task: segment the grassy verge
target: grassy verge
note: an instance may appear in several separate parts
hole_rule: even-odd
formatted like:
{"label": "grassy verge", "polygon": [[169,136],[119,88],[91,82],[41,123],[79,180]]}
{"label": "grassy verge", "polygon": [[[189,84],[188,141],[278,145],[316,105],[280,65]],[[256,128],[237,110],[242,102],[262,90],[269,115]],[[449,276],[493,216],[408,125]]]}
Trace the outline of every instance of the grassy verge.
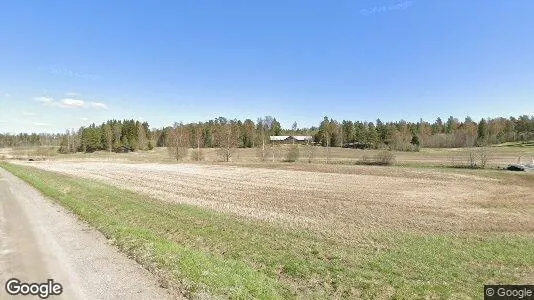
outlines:
{"label": "grassy verge", "polygon": [[532,252],[534,241],[531,237],[509,236],[487,233],[480,235],[451,234],[429,235],[404,232],[401,227],[397,232],[362,232],[358,241],[341,241],[309,231],[244,219],[192,206],[167,203],[99,182],[75,178],[33,168],[0,162],[0,166],[24,180],[47,196],[75,213],[78,217],[100,230],[124,252],[157,275],[171,287],[183,289],[188,296],[207,294],[239,299],[314,298],[395,298],[408,299],[429,297],[448,298],[474,297],[481,298],[482,285],[486,283],[518,283],[533,274],[534,258]]}

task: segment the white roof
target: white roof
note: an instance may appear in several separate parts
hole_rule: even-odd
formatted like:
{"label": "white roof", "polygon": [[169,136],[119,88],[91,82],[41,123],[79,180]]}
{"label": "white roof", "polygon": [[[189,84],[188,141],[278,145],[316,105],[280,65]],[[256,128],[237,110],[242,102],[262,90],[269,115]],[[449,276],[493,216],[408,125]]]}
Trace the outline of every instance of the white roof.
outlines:
{"label": "white roof", "polygon": [[311,140],[313,139],[312,136],[293,136],[296,140],[303,141]]}
{"label": "white roof", "polygon": [[291,136],[270,136],[270,140],[273,141],[282,141],[290,137]]}
{"label": "white roof", "polygon": [[290,138],[293,138],[298,141],[308,141],[313,139],[312,136],[270,136],[270,140],[273,141],[283,141]]}

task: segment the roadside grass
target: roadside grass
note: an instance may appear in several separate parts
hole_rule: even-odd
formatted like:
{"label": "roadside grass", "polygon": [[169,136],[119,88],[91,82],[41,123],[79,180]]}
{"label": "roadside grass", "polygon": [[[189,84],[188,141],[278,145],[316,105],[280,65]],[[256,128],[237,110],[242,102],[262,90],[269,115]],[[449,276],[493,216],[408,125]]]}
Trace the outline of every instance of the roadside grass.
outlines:
{"label": "roadside grass", "polygon": [[158,276],[163,285],[181,291],[188,297],[205,294],[238,299],[325,298],[362,298],[366,299],[387,298],[411,299],[418,298],[482,298],[482,284],[520,283],[534,274],[533,237],[507,233],[452,234],[422,234],[406,232],[401,227],[397,231],[361,232],[359,241],[345,241],[310,231],[236,217],[189,205],[167,203],[96,181],[80,179],[30,167],[0,162],[0,166],[19,177],[99,230],[125,253]]}

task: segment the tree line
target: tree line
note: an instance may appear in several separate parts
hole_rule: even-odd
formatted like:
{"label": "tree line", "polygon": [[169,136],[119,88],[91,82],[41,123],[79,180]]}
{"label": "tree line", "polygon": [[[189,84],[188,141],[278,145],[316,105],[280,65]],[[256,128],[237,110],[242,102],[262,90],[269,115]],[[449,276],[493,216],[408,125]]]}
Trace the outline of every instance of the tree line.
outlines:
{"label": "tree line", "polygon": [[148,122],[140,122],[133,120],[110,120],[98,126],[93,123],[87,127],[82,127],[76,132],[73,130],[68,130],[62,136],[59,151],[60,153],[91,152],[102,150],[107,151],[124,151],[151,150],[154,146]]}
{"label": "tree line", "polygon": [[4,134],[0,133],[0,148],[4,148],[8,147],[12,148],[19,147],[49,146],[58,146],[62,136],[62,134],[36,133],[30,133],[10,134],[6,133]]}
{"label": "tree line", "polygon": [[374,122],[354,122],[345,120],[341,122],[325,117],[315,135],[315,141],[325,146],[345,146],[349,144],[354,147],[369,148],[377,148],[385,146],[391,149],[404,151],[413,149],[415,147],[440,148],[455,148],[479,146],[509,142],[525,141],[534,139],[534,116],[523,115],[519,117],[483,119],[476,123],[472,118],[468,117],[461,121],[451,116],[444,123],[440,117],[432,123],[421,120],[417,122],[407,122],[403,120],[395,122],[389,122],[385,123],[378,119]]}
{"label": "tree line", "polygon": [[313,137],[313,143],[327,147],[382,148],[405,151],[413,150],[419,147],[435,148],[442,147],[470,147],[509,142],[526,141],[534,139],[534,116],[523,115],[518,117],[481,119],[478,123],[469,117],[461,121],[451,116],[445,121],[438,117],[433,123],[425,121],[409,122],[402,120],[394,122],[382,122],[379,118],[374,122],[368,122],[345,120],[339,121],[325,116],[317,127],[299,128],[296,122],[291,128],[282,128],[279,121],[271,116],[262,117],[254,121],[250,119],[240,120],[221,117],[204,122],[192,123],[178,123],[162,128],[150,128],[149,123],[133,120],[110,120],[100,125],[93,124],[60,134],[0,134],[0,147],[39,146],[59,146],[60,153],[103,151],[125,151],[148,150],[154,147],[167,147],[172,155],[179,158],[185,148],[219,148],[222,156],[231,157],[231,148],[258,148],[264,151],[270,135],[308,135]]}

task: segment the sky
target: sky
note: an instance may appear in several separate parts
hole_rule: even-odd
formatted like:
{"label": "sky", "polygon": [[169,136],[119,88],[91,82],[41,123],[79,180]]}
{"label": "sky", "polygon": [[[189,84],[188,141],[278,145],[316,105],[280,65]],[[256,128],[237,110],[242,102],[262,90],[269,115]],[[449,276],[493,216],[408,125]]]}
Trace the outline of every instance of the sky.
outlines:
{"label": "sky", "polygon": [[58,132],[111,119],[133,118],[149,122],[152,127],[172,125],[175,121],[190,122],[203,121],[220,116],[242,119],[273,115],[288,129],[294,121],[301,127],[317,125],[325,115],[338,120],[393,121],[403,119],[408,121],[444,119],[452,115],[462,120],[466,115],[478,120],[483,117],[534,115],[534,1],[508,0],[411,0],[407,1],[355,0],[317,1],[313,0],[257,1],[241,0],[125,1],[121,0],[41,1],[0,1],[0,132]]}

